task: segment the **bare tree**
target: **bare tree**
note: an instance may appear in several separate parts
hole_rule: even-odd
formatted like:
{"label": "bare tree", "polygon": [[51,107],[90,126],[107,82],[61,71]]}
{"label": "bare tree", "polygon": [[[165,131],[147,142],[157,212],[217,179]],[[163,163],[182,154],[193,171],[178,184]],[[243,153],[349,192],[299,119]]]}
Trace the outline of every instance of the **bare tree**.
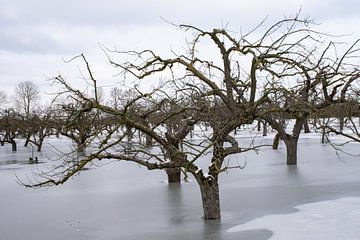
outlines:
{"label": "bare tree", "polygon": [[28,116],[38,100],[39,100],[40,96],[40,92],[38,86],[36,85],[31,81],[23,81],[25,82],[21,82],[16,86],[15,93],[15,103],[20,112],[22,112]]}
{"label": "bare tree", "polygon": [[[330,106],[319,113],[318,122],[317,120],[315,124],[316,128],[321,130],[322,136],[322,143],[326,141],[330,141],[329,135],[340,135],[346,138],[345,143],[352,142],[360,142],[360,130],[359,126],[360,106],[358,98],[354,98],[357,94],[353,92],[348,95],[347,102],[334,106]],[[337,120],[340,116],[344,122],[342,128],[337,127]],[[335,147],[340,149],[340,146],[344,144],[344,142],[339,144],[332,142],[331,145]]]}
{"label": "bare tree", "polygon": [[2,107],[7,101],[7,94],[5,92],[0,90],[0,107]]}
{"label": "bare tree", "polygon": [[[150,76],[155,77],[161,74],[169,79],[162,85],[147,92],[141,91],[134,86],[136,93],[121,106],[114,105],[110,106],[98,101],[96,91],[98,84],[84,55],[80,55],[73,59],[81,59],[85,65],[95,93],[94,97],[87,96],[66,82],[62,76],[58,76],[53,79],[63,87],[62,93],[68,94],[79,102],[79,106],[71,117],[72,122],[82,118],[84,113],[95,113],[102,117],[110,117],[116,120],[114,126],[101,130],[92,128],[93,142],[96,150],[85,156],[75,165],[65,162],[51,172],[43,172],[43,181],[24,185],[31,187],[38,187],[62,184],[94,161],[110,159],[121,161],[130,161],[144,166],[150,170],[165,170],[181,168],[193,175],[200,188],[205,219],[220,219],[219,174],[230,169],[244,167],[231,162],[230,156],[259,148],[252,143],[245,147],[240,147],[237,141],[230,134],[242,125],[251,124],[256,119],[262,118],[280,133],[280,137],[285,141],[287,134],[281,133],[277,116],[286,117],[296,117],[300,120],[296,125],[302,127],[309,111],[307,95],[311,89],[313,78],[305,79],[305,84],[296,89],[289,89],[283,84],[286,79],[306,76],[302,67],[308,61],[309,49],[303,47],[313,40],[312,34],[317,34],[308,28],[309,21],[296,18],[283,20],[273,25],[258,37],[250,37],[255,30],[235,38],[225,29],[203,30],[190,25],[179,25],[180,28],[192,33],[192,41],[188,42],[188,52],[170,57],[163,57],[150,50],[122,52],[115,50],[108,53],[124,55],[125,62],[116,62],[109,56],[110,63],[122,70],[121,74],[127,77],[131,76],[138,80],[146,79]],[[154,142],[153,149],[148,149],[139,141],[132,141],[130,150],[126,139],[130,131],[136,130],[150,137]],[[186,136],[197,123],[208,123],[212,130],[210,135],[200,132],[199,140],[189,140]],[[339,89],[335,83],[320,89],[326,94],[325,101],[316,101],[316,106],[326,105],[337,101],[330,93]],[[201,169],[197,160],[210,153],[207,169]],[[296,91],[301,91],[300,98],[306,95],[306,99],[298,104]],[[214,59],[208,59],[206,54],[211,50],[216,51]],[[180,103],[187,96],[190,102],[185,105]],[[278,91],[281,96],[274,101],[273,97]],[[208,43],[205,49],[199,43],[204,41]],[[289,107],[284,108],[282,104],[285,99]],[[183,140],[183,149],[179,145],[179,140]],[[349,80],[342,89],[346,91]],[[131,130],[122,130],[125,125]],[[316,87],[320,80],[315,79]],[[296,90],[293,94],[284,94]]]}
{"label": "bare tree", "polygon": [[24,146],[26,147],[29,143],[33,144],[37,147],[37,151],[40,152],[44,143],[45,139],[53,134],[53,129],[57,127],[55,123],[59,120],[55,116],[55,110],[51,107],[45,107],[40,111],[36,114],[32,114],[25,118],[21,125],[20,130],[22,135],[26,138]]}
{"label": "bare tree", "polygon": [[[355,82],[359,80],[360,72],[357,67],[352,62],[359,50],[358,46],[359,40],[356,41],[338,57],[334,54],[339,52],[338,45],[332,41],[325,42],[317,37],[325,35],[317,32],[314,37],[311,30],[309,34],[300,39],[300,45],[286,45],[291,58],[280,56],[275,61],[282,64],[285,68],[285,74],[274,74],[268,88],[275,90],[268,96],[273,100],[268,104],[263,105],[268,109],[272,109],[272,111],[261,116],[278,132],[280,138],[285,142],[287,153],[287,164],[292,165],[297,165],[297,147],[300,134],[309,117],[332,105],[340,104],[347,101],[346,97],[352,86]],[[294,124],[290,133],[286,130],[287,125],[282,123],[287,120],[293,120]],[[268,66],[268,59],[263,59],[264,71],[273,71],[272,66]],[[309,45],[305,45],[306,41],[311,36]],[[291,85],[284,84],[284,81],[291,81]],[[270,62],[274,63],[274,59]]]}
{"label": "bare tree", "polygon": [[3,146],[5,142],[10,143],[12,146],[12,151],[17,151],[17,144],[16,139],[19,135],[19,131],[24,119],[23,118],[23,117],[12,109],[6,109],[3,113],[0,120],[0,142]]}

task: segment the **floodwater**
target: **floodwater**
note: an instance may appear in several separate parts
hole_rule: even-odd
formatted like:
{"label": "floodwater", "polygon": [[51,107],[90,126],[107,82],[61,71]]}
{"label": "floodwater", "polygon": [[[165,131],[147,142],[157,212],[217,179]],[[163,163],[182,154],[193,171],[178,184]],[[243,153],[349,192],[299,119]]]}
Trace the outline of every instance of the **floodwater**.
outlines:
{"label": "floodwater", "polygon": [[[360,196],[360,157],[343,155],[339,158],[329,145],[321,145],[318,137],[304,135],[299,144],[299,163],[297,167],[285,165],[284,146],[282,142],[279,150],[264,148],[258,154],[250,153],[236,156],[231,160],[242,164],[247,163],[246,168],[234,170],[222,175],[220,181],[222,220],[203,222],[202,211],[199,188],[194,180],[180,184],[166,184],[166,174],[160,170],[150,171],[131,163],[123,162],[114,162],[90,167],[64,185],[37,190],[23,188],[16,181],[16,176],[24,180],[32,177],[32,173],[42,169],[55,157],[54,149],[49,145],[45,145],[41,154],[34,153],[44,164],[27,164],[28,158],[32,155],[31,148],[23,148],[19,143],[18,152],[12,153],[9,144],[0,148],[0,240],[11,240],[22,239],[31,240],[52,239],[103,240],[122,239],[173,240],[188,239],[234,239],[257,240],[274,239],[291,225],[297,227],[297,234],[307,234],[301,239],[317,239],[314,227],[326,225],[323,217],[321,222],[316,218],[293,217],[304,213],[305,206],[310,206],[318,212],[310,212],[315,216],[330,216],[325,219],[336,221],[337,216],[345,226],[347,221],[360,221],[359,211],[352,213],[352,209],[359,208]],[[337,215],[342,212],[328,215],[326,206],[334,208],[345,205],[349,217]],[[49,142],[59,148],[65,148],[70,142],[53,139]],[[356,144],[347,146],[348,150],[355,151],[360,147]],[[354,239],[344,233],[343,238],[339,229],[340,239]],[[309,238],[308,225],[314,229],[311,233],[314,238]],[[263,139],[263,143],[271,143],[271,137]],[[354,224],[353,233],[360,232]],[[327,239],[333,239],[330,231]]]}

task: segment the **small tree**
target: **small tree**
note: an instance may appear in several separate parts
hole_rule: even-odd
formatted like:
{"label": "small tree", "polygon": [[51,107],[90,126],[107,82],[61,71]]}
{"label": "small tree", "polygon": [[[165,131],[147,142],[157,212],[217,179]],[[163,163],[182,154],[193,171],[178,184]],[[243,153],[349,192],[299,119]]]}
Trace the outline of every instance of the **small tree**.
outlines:
{"label": "small tree", "polygon": [[1,117],[0,124],[0,141],[3,146],[5,142],[10,143],[12,147],[12,151],[17,151],[17,144],[16,139],[19,135],[20,128],[23,122],[23,117],[12,109],[6,109],[2,115]]}
{"label": "small tree", "polygon": [[3,91],[0,90],[0,109],[7,101],[7,94]]}
{"label": "small tree", "polygon": [[40,152],[42,148],[45,138],[50,136],[53,134],[53,130],[56,126],[55,121],[56,123],[54,110],[50,107],[46,107],[40,111],[36,114],[32,114],[25,118],[21,127],[21,132],[26,139],[24,146],[26,147],[29,143],[33,144],[37,147],[37,151]]}
{"label": "small tree", "polygon": [[30,114],[31,110],[35,107],[36,102],[40,99],[40,92],[38,86],[36,85],[31,81],[24,81],[26,82],[21,82],[16,86],[15,91],[15,104],[19,111],[24,113],[26,116]]}

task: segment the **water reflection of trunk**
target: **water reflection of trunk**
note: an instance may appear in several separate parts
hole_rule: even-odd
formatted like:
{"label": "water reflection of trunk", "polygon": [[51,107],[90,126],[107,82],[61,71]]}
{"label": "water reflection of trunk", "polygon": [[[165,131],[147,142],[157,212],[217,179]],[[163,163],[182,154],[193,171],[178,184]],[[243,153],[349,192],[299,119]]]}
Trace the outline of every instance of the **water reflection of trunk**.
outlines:
{"label": "water reflection of trunk", "polygon": [[167,190],[168,188],[167,197],[167,203],[171,210],[169,217],[171,217],[172,221],[173,222],[177,223],[181,221],[182,221],[183,214],[184,214],[182,210],[183,206],[183,198],[181,188],[181,184],[175,183],[171,183],[173,184],[168,184]]}

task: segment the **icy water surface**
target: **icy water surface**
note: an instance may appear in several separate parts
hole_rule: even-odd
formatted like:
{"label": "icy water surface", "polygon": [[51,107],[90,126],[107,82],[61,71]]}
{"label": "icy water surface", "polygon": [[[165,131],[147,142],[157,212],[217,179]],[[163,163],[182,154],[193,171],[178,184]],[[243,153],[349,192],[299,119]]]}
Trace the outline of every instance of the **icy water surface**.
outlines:
{"label": "icy water surface", "polygon": [[[233,160],[243,164],[246,159],[247,165],[244,170],[234,170],[221,176],[220,190],[221,194],[222,221],[203,222],[199,188],[193,180],[186,183],[169,185],[165,182],[166,176],[162,171],[148,171],[144,168],[130,163],[111,163],[98,168],[94,166],[62,186],[36,190],[26,189],[16,183],[16,176],[26,179],[34,171],[43,168],[44,164],[27,164],[27,160],[31,154],[31,148],[25,149],[19,145],[19,152],[13,154],[9,146],[0,147],[0,240],[79,239],[77,240],[144,239],[164,240],[169,239],[256,239],[290,239],[280,237],[292,230],[288,225],[299,225],[297,234],[304,234],[303,240],[309,232],[316,238],[317,228],[328,224],[327,220],[334,222],[341,221],[342,226],[349,225],[345,232],[337,231],[341,239],[357,239],[347,233],[360,235],[358,225],[351,223],[357,219],[360,223],[358,211],[351,210],[359,207],[360,197],[360,157],[344,156],[340,161],[331,147],[321,145],[318,138],[304,138],[300,140],[299,153],[299,166],[289,167],[285,165],[284,145],[277,151],[266,148],[257,155],[253,153],[235,156]],[[35,153],[41,162],[54,157],[53,149],[47,145],[42,154]],[[69,142],[52,140],[51,144],[63,147]],[[358,145],[350,145],[349,149],[355,151]],[[332,239],[331,230],[326,239]],[[270,139],[263,142],[270,143]]]}

